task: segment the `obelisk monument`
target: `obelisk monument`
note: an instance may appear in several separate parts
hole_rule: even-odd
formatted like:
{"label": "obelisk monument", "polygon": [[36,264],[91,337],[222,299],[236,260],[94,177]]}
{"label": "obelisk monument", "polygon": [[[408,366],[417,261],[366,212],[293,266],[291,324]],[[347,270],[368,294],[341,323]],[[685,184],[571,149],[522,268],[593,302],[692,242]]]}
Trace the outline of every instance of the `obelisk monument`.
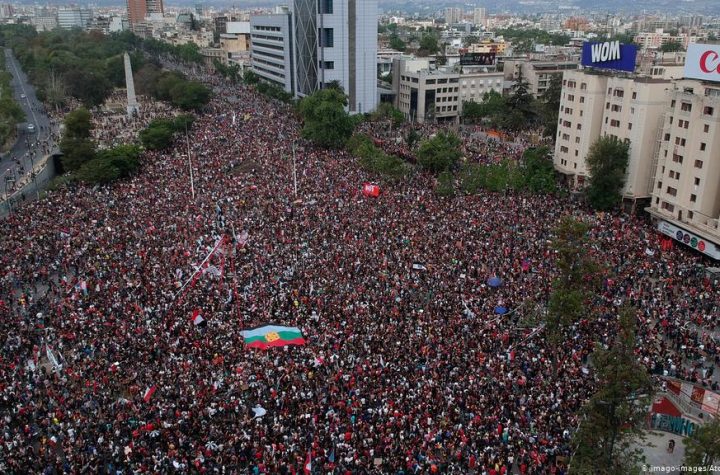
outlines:
{"label": "obelisk monument", "polygon": [[139,104],[138,104],[135,92],[131,63],[129,55],[126,51],[124,54],[124,63],[127,94],[127,112],[129,117],[133,117],[139,113]]}

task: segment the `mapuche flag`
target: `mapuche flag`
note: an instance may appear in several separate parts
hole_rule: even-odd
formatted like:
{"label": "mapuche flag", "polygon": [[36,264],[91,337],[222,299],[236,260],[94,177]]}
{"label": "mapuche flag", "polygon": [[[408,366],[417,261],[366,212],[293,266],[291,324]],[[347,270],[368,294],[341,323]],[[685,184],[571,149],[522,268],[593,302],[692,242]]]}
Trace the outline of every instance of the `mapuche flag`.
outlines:
{"label": "mapuche flag", "polygon": [[273,325],[265,325],[258,327],[242,331],[241,334],[244,339],[247,346],[253,348],[266,349],[272,347],[291,345],[304,345],[306,342],[299,328]]}

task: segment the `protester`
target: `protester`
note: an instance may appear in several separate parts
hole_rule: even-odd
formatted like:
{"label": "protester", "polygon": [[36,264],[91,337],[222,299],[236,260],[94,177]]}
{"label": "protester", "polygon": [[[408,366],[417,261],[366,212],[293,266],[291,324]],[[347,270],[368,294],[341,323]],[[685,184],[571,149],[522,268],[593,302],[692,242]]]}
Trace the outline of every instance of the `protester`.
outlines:
{"label": "protester", "polygon": [[[289,106],[266,99],[246,87],[222,85],[214,79],[216,96],[191,129],[192,185],[184,140],[168,152],[145,152],[141,174],[107,187],[62,189],[24,207],[1,223],[0,384],[0,470],[4,473],[302,473],[309,460],[314,473],[362,474],[371,473],[539,474],[563,472],[571,455],[569,443],[581,407],[596,388],[586,362],[597,341],[608,343],[614,333],[618,307],[629,302],[640,310],[638,355],[651,371],[699,381],[704,367],[717,365],[718,293],[696,266],[702,258],[680,247],[662,251],[655,230],[633,216],[587,213],[563,197],[489,193],[438,200],[431,177],[419,174],[404,183],[383,184],[379,198],[364,198],[361,183],[374,180],[345,152],[320,150],[299,138],[299,124]],[[601,294],[593,306],[599,317],[582,320],[567,343],[552,349],[529,317],[530,301],[546,301],[556,269],[550,241],[561,216],[572,215],[592,225],[590,254],[607,268]],[[301,328],[307,345],[246,350],[240,331],[268,323]],[[484,163],[523,152],[515,146],[476,137],[464,140],[465,151]],[[292,154],[295,147],[298,192],[294,194]],[[498,288],[486,284],[493,275],[503,280]],[[375,138],[404,147],[390,135]],[[511,309],[507,315],[495,315],[497,305]],[[208,325],[195,325],[200,314]]]}

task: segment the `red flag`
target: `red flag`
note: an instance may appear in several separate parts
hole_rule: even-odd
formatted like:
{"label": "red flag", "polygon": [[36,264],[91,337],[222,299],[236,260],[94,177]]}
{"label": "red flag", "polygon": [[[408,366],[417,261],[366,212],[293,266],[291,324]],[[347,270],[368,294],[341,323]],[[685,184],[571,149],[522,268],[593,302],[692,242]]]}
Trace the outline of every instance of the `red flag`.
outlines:
{"label": "red flag", "polygon": [[303,474],[308,475],[312,473],[311,452],[309,449],[308,451],[305,464],[303,468]]}
{"label": "red flag", "polygon": [[362,192],[364,196],[369,197],[378,197],[380,193],[380,187],[377,185],[370,183],[365,182],[367,183],[363,183],[363,185]]}
{"label": "red flag", "polygon": [[196,309],[195,309],[191,317],[191,320],[195,326],[203,326],[207,325],[207,323],[204,318],[200,315],[200,310]]}
{"label": "red flag", "polygon": [[153,385],[149,387],[148,387],[145,392],[143,396],[144,403],[148,403],[157,389],[157,385]]}

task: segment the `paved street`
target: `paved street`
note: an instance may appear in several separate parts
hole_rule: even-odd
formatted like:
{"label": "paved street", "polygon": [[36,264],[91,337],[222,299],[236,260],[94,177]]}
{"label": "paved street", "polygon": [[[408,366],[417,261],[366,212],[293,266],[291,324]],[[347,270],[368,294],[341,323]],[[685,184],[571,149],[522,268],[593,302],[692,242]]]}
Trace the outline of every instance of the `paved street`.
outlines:
{"label": "paved street", "polygon": [[[51,144],[51,120],[45,112],[43,104],[37,100],[34,88],[29,81],[10,49],[6,48],[5,53],[7,71],[13,75],[12,85],[16,102],[21,106],[26,116],[26,121],[18,125],[19,129],[18,140],[10,151],[3,154],[0,158],[0,192],[5,193],[6,179],[20,180],[22,175],[30,173],[32,163],[43,157],[42,144]],[[27,129],[30,123],[36,129],[32,132]]]}

